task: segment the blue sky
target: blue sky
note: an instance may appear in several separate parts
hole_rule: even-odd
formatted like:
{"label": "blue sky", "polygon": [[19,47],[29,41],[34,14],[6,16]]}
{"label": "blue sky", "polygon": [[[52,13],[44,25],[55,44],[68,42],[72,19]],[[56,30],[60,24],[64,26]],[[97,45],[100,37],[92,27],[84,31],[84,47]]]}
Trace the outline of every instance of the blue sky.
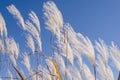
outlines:
{"label": "blue sky", "polygon": [[[120,0],[51,0],[54,1],[61,12],[63,14],[64,22],[69,22],[75,30],[77,32],[79,32],[86,36],[88,36],[92,42],[93,42],[99,38],[102,38],[108,45],[112,42],[110,41],[115,41],[115,42],[120,48],[120,35],[119,37],[120,31]],[[49,53],[50,51],[50,46],[48,46],[50,43],[49,38],[50,40],[50,33],[47,29],[46,31],[45,28],[43,17],[43,12],[42,5],[43,7],[43,2],[45,2],[48,0],[36,0],[32,1],[28,0],[21,0],[17,1],[9,0],[0,0],[0,11],[4,17],[4,18],[6,22],[9,36],[10,36],[14,37],[17,42],[21,44],[23,44],[24,39],[22,39],[24,36],[24,34],[22,30],[16,23],[16,21],[11,14],[10,15],[6,8],[6,7],[10,5],[10,4],[14,4],[18,9],[21,13],[25,20],[26,20],[28,16],[27,14],[32,10],[37,14],[41,23],[41,33],[43,45],[43,52]],[[19,47],[23,48],[25,46],[23,45]],[[46,50],[47,48],[47,52]]]}

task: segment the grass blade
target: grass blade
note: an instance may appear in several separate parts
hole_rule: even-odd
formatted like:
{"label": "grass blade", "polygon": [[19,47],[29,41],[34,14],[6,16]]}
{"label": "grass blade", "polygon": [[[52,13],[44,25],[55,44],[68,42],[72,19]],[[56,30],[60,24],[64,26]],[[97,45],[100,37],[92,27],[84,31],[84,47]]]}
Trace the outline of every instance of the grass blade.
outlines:
{"label": "grass blade", "polygon": [[58,79],[61,80],[62,80],[62,78],[60,72],[56,63],[53,59],[49,59],[52,63],[55,68],[57,75]]}

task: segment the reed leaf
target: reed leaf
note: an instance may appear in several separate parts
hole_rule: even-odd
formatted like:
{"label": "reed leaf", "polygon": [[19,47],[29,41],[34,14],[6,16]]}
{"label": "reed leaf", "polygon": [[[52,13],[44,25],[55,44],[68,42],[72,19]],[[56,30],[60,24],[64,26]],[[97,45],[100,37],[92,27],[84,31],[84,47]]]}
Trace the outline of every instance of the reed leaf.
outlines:
{"label": "reed leaf", "polygon": [[56,71],[58,79],[61,80],[62,80],[62,78],[60,72],[56,63],[53,59],[49,59],[52,63]]}

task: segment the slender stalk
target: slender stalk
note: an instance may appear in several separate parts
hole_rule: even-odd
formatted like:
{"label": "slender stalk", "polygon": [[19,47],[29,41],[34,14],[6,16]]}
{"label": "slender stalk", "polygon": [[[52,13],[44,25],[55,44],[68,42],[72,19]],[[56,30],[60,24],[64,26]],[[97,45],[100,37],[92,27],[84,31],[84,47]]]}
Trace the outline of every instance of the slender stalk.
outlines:
{"label": "slender stalk", "polygon": [[25,77],[21,74],[23,73],[20,73],[18,69],[13,65],[13,69],[14,68],[16,72],[19,76],[21,79],[21,80],[25,80]]}
{"label": "slender stalk", "polygon": [[96,80],[96,67],[97,66],[93,65],[94,70],[94,74],[95,80]]}

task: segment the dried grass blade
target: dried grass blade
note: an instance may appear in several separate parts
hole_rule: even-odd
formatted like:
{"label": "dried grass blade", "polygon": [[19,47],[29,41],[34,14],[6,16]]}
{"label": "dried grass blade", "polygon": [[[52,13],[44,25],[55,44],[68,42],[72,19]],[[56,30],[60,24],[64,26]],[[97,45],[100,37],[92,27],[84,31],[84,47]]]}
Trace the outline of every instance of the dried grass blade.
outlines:
{"label": "dried grass blade", "polygon": [[60,72],[56,63],[53,59],[49,59],[52,63],[56,71],[58,79],[61,80],[62,80],[62,78]]}

